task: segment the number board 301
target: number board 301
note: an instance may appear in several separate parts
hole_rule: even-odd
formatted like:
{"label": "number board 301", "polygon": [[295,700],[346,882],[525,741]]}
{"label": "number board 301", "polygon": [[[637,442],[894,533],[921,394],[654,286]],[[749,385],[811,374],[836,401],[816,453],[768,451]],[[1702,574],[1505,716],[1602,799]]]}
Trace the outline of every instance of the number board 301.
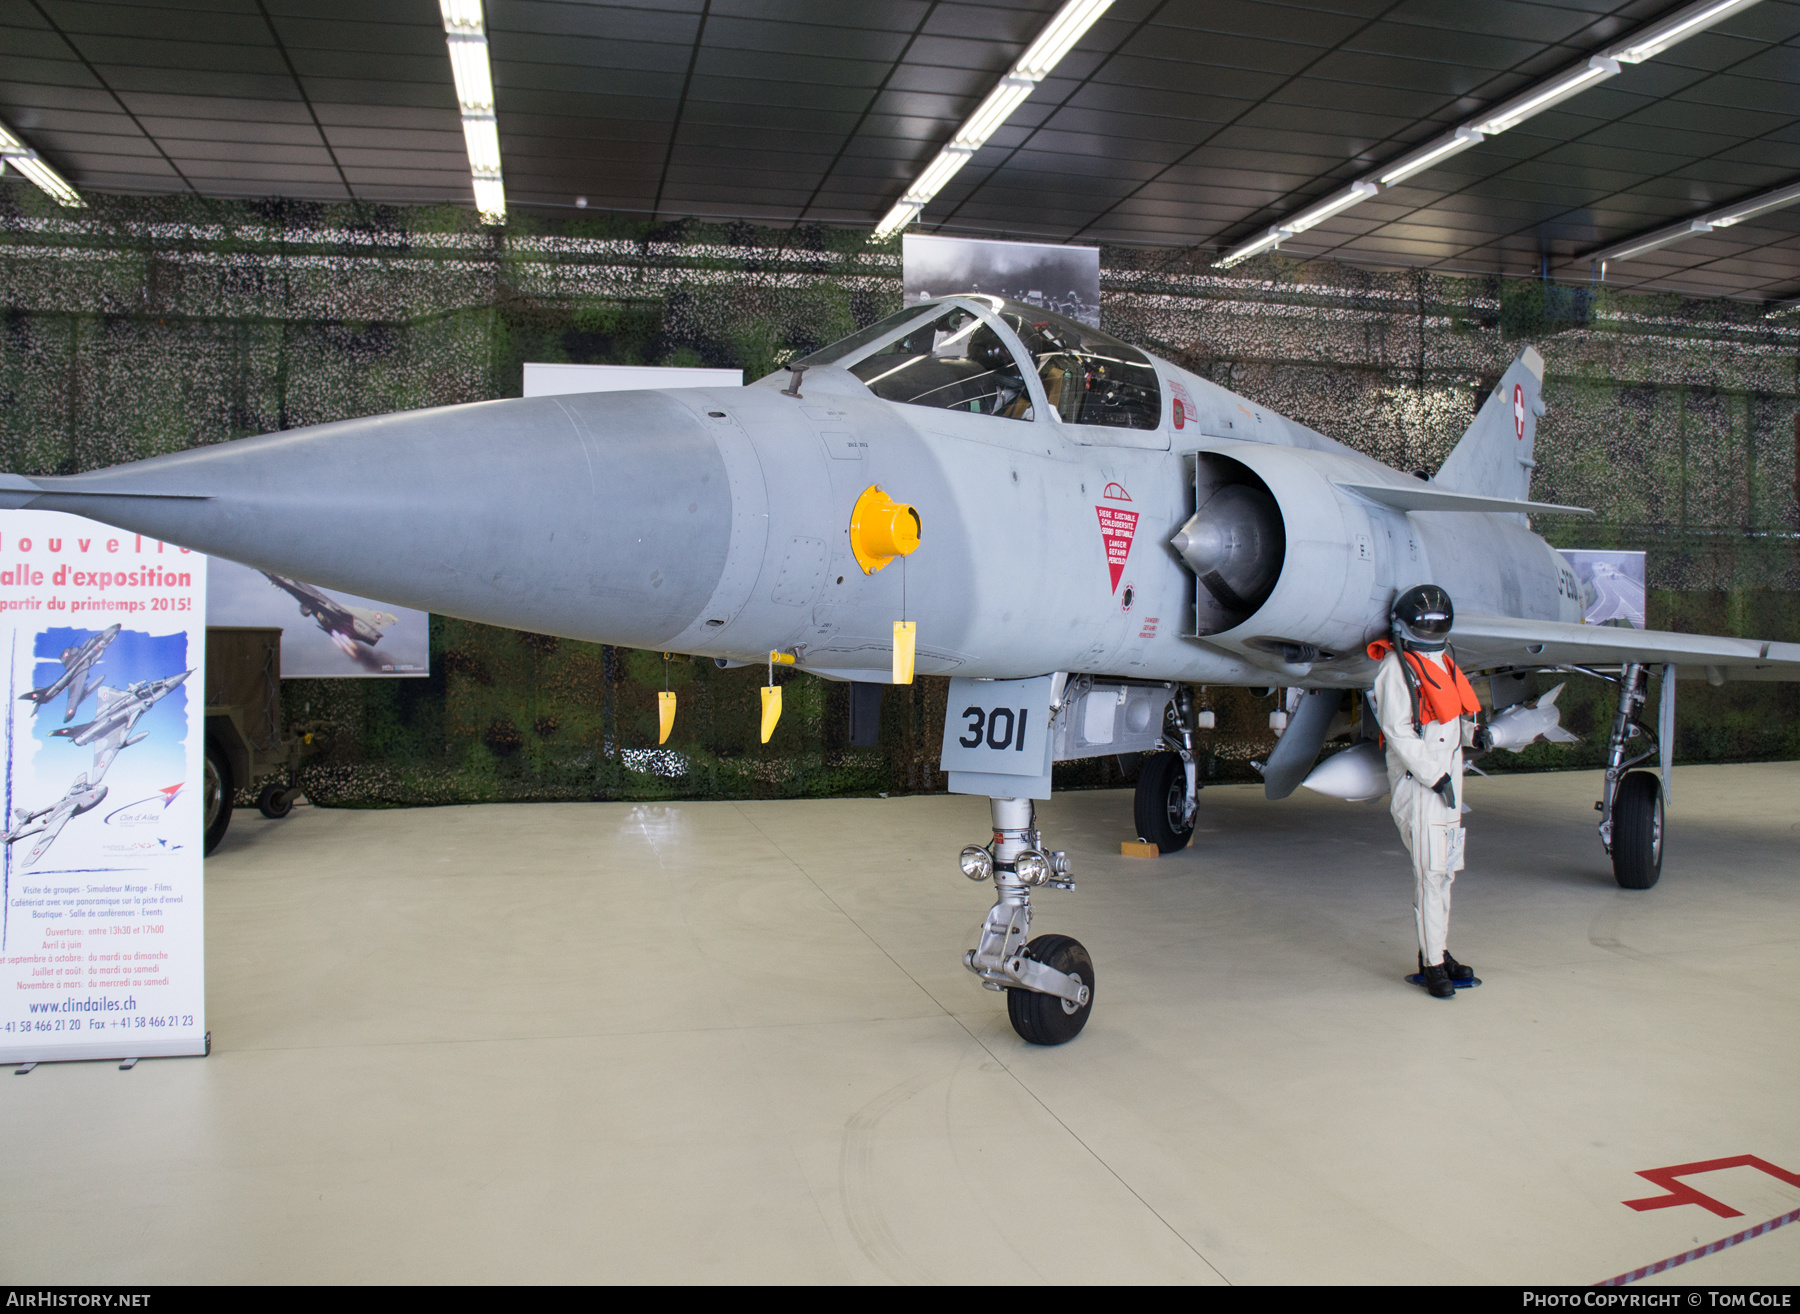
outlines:
{"label": "number board 301", "polygon": [[1050,676],[1021,680],[979,680],[962,678],[951,680],[940,766],[947,772],[1030,777],[1047,776],[1049,769],[1050,740],[1047,731],[1049,718]]}

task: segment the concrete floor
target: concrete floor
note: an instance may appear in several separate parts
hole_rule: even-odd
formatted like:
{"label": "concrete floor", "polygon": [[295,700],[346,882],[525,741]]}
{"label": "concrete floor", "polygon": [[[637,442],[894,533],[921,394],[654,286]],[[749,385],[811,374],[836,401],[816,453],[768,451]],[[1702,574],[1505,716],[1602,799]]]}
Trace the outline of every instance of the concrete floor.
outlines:
{"label": "concrete floor", "polygon": [[[1727,1220],[1692,1205],[1639,1213],[1620,1202],[1660,1193],[1635,1170],[1747,1153],[1800,1171],[1795,1014],[1800,1000],[1800,763],[1679,770],[1663,883],[1650,893],[1616,889],[1594,834],[1595,775],[1471,780],[1471,869],[1458,883],[1452,946],[1487,982],[1446,1004],[1400,982],[1413,960],[1409,881],[1386,810],[1305,796],[1271,805],[1250,787],[1207,790],[1196,847],[1158,862],[1117,857],[1131,814],[1127,793],[1060,795],[1042,811],[1049,840],[1073,853],[1080,890],[1041,896],[1038,929],[1078,934],[1097,960],[1096,1012],[1084,1035],[1060,1050],[1026,1047],[959,961],[990,898],[955,870],[956,849],[986,836],[986,801],[960,798],[655,805],[508,805],[383,812],[300,809],[280,824],[242,813],[207,871],[211,1059],[47,1066],[0,1082],[7,1190],[0,1194],[0,1278],[8,1282],[775,1281],[1592,1282],[1735,1232],[1800,1205],[1800,1191],[1745,1167],[1694,1180],[1744,1214]],[[1800,1224],[1675,1271],[1674,1281],[1793,1283],[1800,1274]]]}

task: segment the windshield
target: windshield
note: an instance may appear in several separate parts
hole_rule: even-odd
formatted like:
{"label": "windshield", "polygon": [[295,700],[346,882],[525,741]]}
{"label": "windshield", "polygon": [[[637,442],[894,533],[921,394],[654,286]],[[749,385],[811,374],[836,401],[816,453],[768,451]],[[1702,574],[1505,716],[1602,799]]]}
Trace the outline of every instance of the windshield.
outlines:
{"label": "windshield", "polygon": [[923,319],[933,308],[929,306],[915,305],[884,318],[854,334],[830,344],[794,363],[810,367],[834,363],[854,355],[862,349],[901,329],[911,322]]}
{"label": "windshield", "polygon": [[931,306],[924,309],[939,311],[888,344],[847,367],[878,396],[891,401],[1014,419],[1032,419],[1031,405],[1019,362],[993,329],[971,311],[958,307]]}
{"label": "windshield", "polygon": [[1008,301],[1000,304],[999,315],[1016,334],[1032,356],[1049,404],[1065,423],[1148,429],[1160,428],[1162,420],[1160,388],[1154,367],[1142,352],[1094,328],[1031,305]]}

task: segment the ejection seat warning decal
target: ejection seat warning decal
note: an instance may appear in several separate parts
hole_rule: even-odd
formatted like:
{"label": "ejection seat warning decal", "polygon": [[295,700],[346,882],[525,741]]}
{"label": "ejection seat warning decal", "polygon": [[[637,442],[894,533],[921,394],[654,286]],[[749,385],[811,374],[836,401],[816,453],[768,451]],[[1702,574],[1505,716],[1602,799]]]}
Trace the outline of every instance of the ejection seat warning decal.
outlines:
{"label": "ejection seat warning decal", "polygon": [[954,792],[1015,797],[1048,797],[1051,742],[1048,732],[1051,676],[1018,680],[953,679],[950,684],[940,766],[950,776],[949,789]]}
{"label": "ejection seat warning decal", "polygon": [[[1112,590],[1116,594],[1128,558],[1139,514],[1122,508],[1097,505],[1096,510],[1106,555]],[[1125,489],[1117,483],[1108,483],[1103,491],[1103,497],[1109,500],[1127,502],[1131,500]]]}

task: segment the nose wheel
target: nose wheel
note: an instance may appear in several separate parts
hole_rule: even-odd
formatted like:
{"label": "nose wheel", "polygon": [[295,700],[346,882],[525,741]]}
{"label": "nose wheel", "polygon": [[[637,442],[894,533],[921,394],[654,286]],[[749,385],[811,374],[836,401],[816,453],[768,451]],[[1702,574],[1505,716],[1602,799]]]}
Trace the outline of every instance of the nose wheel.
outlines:
{"label": "nose wheel", "polygon": [[1074,1038],[1084,1027],[1091,1012],[1095,976],[1092,961],[1084,946],[1070,936],[1049,933],[1032,940],[1024,951],[1034,960],[1065,974],[1074,982],[1087,988],[1086,1002],[1078,1003],[1068,999],[1014,987],[1007,990],[1008,1015],[1015,1031],[1029,1043],[1048,1046],[1062,1044]]}
{"label": "nose wheel", "polygon": [[961,857],[962,872],[974,881],[993,880],[997,898],[984,923],[977,946],[964,955],[964,965],[981,979],[985,988],[1007,993],[1009,1019],[1020,1037],[1031,1044],[1058,1045],[1073,1039],[1085,1026],[1093,1004],[1094,967],[1085,947],[1071,937],[1053,934],[1030,939],[1031,888],[1046,885],[1072,890],[1066,854],[1044,851],[1031,799],[992,798],[993,838],[989,845],[965,847]]}

